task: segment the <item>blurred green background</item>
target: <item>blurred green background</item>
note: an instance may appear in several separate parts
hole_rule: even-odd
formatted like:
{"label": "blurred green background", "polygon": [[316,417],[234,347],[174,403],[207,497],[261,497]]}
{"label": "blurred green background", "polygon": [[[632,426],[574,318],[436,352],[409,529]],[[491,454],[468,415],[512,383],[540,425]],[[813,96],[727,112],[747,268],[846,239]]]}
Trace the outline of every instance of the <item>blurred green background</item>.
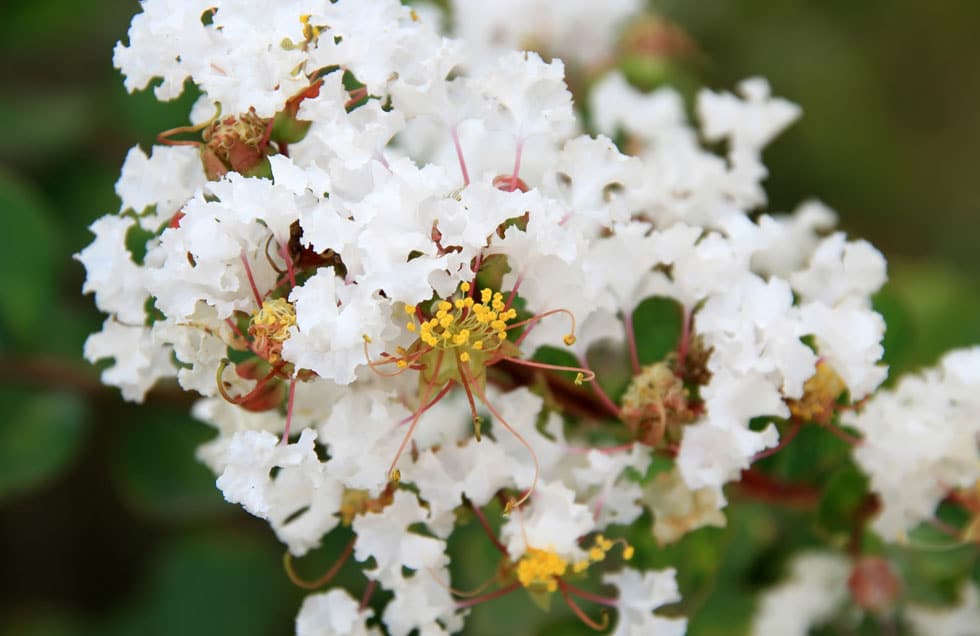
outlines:
{"label": "blurred green background", "polygon": [[[102,324],[91,298],[79,295],[85,272],[70,258],[91,240],[85,226],[119,206],[112,189],[127,149],[138,142],[147,150],[157,132],[184,123],[190,100],[158,105],[150,93],[127,96],[111,63],[112,48],[139,7],[135,0],[5,0],[0,6],[0,233],[6,242],[0,252],[0,399],[4,414],[0,426],[0,636],[52,636],[86,634],[288,634],[303,594],[288,583],[279,561],[282,551],[266,524],[223,502],[208,471],[194,461],[194,449],[210,433],[186,414],[191,398],[165,389],[146,406],[129,405],[98,382],[98,371],[80,359],[83,339]],[[946,348],[980,342],[980,252],[975,245],[980,227],[980,181],[975,154],[980,145],[980,3],[970,0],[929,3],[913,0],[664,0],[656,6],[685,30],[701,51],[693,72],[711,88],[728,88],[750,74],[769,77],[775,93],[802,104],[805,117],[767,151],[772,210],[785,211],[815,195],[839,212],[843,228],[876,244],[889,258],[891,280],[876,302],[888,320],[887,357],[895,372],[933,362]],[[793,523],[794,514],[745,506],[727,530],[702,530],[656,562],[679,558],[687,594],[713,595],[712,619],[699,619],[691,633],[734,633],[752,612],[746,594],[773,574],[758,571],[772,551],[769,542]],[[525,599],[515,599],[507,612],[480,607],[469,633],[493,633],[490,617],[507,615],[511,634],[567,633],[567,613],[543,614]],[[312,574],[327,564],[345,540],[339,536],[302,566]],[[710,584],[699,563],[726,573],[720,583]],[[350,574],[356,591],[364,579]]]}

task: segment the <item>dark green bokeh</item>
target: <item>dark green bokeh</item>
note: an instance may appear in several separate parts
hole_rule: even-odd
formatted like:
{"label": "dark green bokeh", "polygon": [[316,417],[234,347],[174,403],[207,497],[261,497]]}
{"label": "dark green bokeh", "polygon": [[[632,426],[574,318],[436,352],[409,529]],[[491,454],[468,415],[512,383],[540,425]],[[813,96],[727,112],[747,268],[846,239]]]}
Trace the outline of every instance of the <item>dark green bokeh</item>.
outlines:
{"label": "dark green bokeh", "polygon": [[[139,7],[135,0],[83,3],[76,0],[9,0],[0,6],[0,227],[7,243],[0,252],[0,349],[3,364],[5,417],[0,428],[0,636],[101,634],[288,634],[302,594],[288,583],[278,560],[282,550],[266,524],[223,502],[208,471],[194,460],[194,447],[210,434],[186,415],[186,404],[129,406],[98,382],[98,371],[79,359],[83,341],[103,321],[90,299],[79,296],[85,272],[71,257],[89,242],[87,223],[119,206],[112,189],[126,151],[137,142],[147,149],[158,131],[183,123],[193,96],[159,105],[148,92],[129,97],[111,63],[112,48]],[[980,341],[980,251],[975,247],[980,221],[980,190],[975,153],[980,144],[980,5],[972,0],[926,3],[909,0],[806,2],[799,0],[668,0],[658,5],[696,40],[703,54],[699,75],[712,88],[731,88],[741,77],[764,75],[777,93],[803,105],[805,117],[766,152],[772,209],[783,212],[816,195],[841,214],[841,227],[878,245],[890,260],[891,281],[875,302],[889,322],[887,361],[898,371],[932,363],[943,350]],[[693,618],[691,634],[731,634],[751,616],[751,593],[776,579],[791,547],[818,543],[812,519],[801,513],[746,504],[733,509],[728,529],[704,529],[668,551],[657,550],[642,524],[633,532],[646,564],[678,565],[687,608],[712,607]],[[505,617],[510,634],[568,634],[581,627],[558,602],[552,614],[543,614],[524,595],[475,610],[469,634],[491,633]],[[841,462],[844,454],[834,439],[813,430],[790,453],[767,460],[778,474],[827,475],[815,454]],[[940,561],[907,554],[902,567],[924,580],[956,580],[964,563],[953,554]],[[843,496],[820,503],[821,532],[837,533],[853,502]],[[493,567],[489,554],[455,566],[461,583],[477,584]],[[469,554],[484,554],[488,544],[467,529],[454,542]],[[305,565],[326,567],[341,546],[333,539]],[[861,478],[844,467],[828,488],[845,493]],[[656,356],[674,332],[651,333],[641,346]],[[921,600],[947,600],[949,590],[914,589]],[[357,593],[364,580],[352,573],[349,580]],[[676,327],[676,318],[662,307],[664,321]]]}

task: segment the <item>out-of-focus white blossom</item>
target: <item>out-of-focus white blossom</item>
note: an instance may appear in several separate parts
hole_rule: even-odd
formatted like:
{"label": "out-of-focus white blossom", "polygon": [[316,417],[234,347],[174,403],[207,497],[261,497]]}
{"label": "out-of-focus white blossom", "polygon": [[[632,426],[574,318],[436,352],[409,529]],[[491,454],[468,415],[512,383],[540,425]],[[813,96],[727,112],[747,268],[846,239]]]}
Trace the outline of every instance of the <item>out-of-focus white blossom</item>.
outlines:
{"label": "out-of-focus white blossom", "polygon": [[875,530],[887,540],[903,540],[906,533],[920,523],[932,517],[939,502],[951,489],[972,486],[980,477],[980,449],[977,441],[980,436],[980,347],[952,351],[945,355],[937,367],[901,379],[895,387],[878,393],[856,414],[848,416],[845,421],[863,434],[864,442],[853,452],[857,463],[871,478],[871,488],[881,497],[882,509],[872,524]]}

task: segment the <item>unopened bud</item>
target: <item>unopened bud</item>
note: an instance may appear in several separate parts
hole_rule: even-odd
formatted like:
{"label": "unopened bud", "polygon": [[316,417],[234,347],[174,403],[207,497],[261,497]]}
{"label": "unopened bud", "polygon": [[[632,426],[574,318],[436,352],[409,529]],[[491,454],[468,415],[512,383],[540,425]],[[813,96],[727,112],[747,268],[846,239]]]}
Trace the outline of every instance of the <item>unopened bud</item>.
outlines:
{"label": "unopened bud", "polygon": [[898,575],[888,561],[881,557],[875,556],[865,556],[858,559],[847,582],[853,598],[856,604],[869,612],[877,614],[883,613],[893,608],[902,592],[902,582]]}

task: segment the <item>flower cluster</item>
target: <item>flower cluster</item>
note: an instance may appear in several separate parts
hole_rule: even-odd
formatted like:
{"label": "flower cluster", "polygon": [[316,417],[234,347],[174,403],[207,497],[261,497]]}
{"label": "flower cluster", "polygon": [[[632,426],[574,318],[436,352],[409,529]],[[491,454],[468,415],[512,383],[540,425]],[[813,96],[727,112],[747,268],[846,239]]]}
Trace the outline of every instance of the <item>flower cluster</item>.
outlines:
{"label": "flower cluster", "polygon": [[[554,54],[604,55],[636,3],[503,3],[491,9],[454,1],[458,40],[440,34],[437,14],[389,0],[291,0],[274,3],[145,0],[114,60],[132,91],[153,84],[158,99],[172,99],[190,82],[202,93],[184,126],[163,132],[148,155],[137,146],[127,156],[117,188],[122,208],[91,225],[95,240],[77,256],[88,272],[85,288],[109,318],[84,347],[89,360],[112,359],[102,378],[135,402],[166,377],[202,395],[193,412],[218,432],[199,452],[227,500],[268,521],[294,558],[317,548],[329,532],[344,533],[370,584],[361,603],[339,588],[308,596],[297,618],[297,634],[439,634],[460,631],[470,606],[522,588],[539,597],[556,594],[587,624],[604,627],[579,605],[594,602],[615,610],[615,634],[683,634],[686,619],[653,611],[681,600],[673,571],[629,567],[641,552],[614,536],[646,513],[660,542],[671,542],[704,525],[725,525],[725,486],[807,424],[840,431],[838,416],[867,398],[887,376],[881,359],[884,323],[869,301],[886,279],[884,258],[870,245],[833,231],[836,215],[818,202],[806,202],[790,215],[753,214],[764,204],[762,148],[799,115],[798,107],[772,96],[764,79],[747,80],[735,94],[704,90],[696,96],[697,127],[688,122],[683,99],[669,88],[643,94],[613,70],[596,81],[588,100],[596,135],[582,134],[561,61],[511,47],[539,42]],[[947,489],[976,480],[976,428],[961,427],[905,458],[907,428],[968,417],[969,386],[980,385],[975,357],[950,359],[941,375],[898,388],[899,397],[849,417],[870,440],[857,454],[886,503],[879,527],[887,533],[927,517]],[[450,578],[448,539],[458,526],[477,523],[500,555],[494,590],[476,598],[458,599]],[[655,296],[670,302],[681,324],[674,350],[662,359],[643,359],[636,335],[653,327],[633,320],[640,303]],[[619,398],[591,369],[595,353],[625,351],[630,385]],[[575,32],[604,27],[595,52],[570,45]],[[547,14],[550,31],[512,17],[519,4]],[[915,399],[925,420],[893,417],[890,410]],[[934,406],[952,377],[965,402]],[[394,594],[382,611],[369,597],[376,584]],[[946,452],[957,449],[969,471],[941,465]],[[911,473],[920,489],[913,503],[905,485]],[[132,236],[150,236],[132,253]]]}

